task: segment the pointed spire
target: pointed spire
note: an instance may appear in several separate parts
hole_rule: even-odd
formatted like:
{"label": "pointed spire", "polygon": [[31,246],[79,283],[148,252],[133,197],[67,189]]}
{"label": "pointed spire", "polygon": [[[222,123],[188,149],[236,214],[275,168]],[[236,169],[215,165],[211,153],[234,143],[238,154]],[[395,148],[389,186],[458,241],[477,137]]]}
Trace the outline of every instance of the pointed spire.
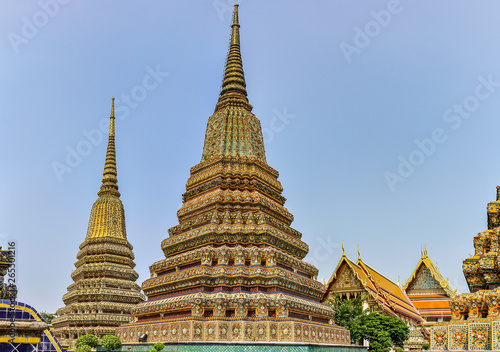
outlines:
{"label": "pointed spire", "polygon": [[357,248],[358,256],[358,260],[362,259],[361,258],[360,256],[359,243]]}
{"label": "pointed spire", "polygon": [[234,8],[232,28],[229,49],[227,57],[224,75],[219,100],[216,106],[216,111],[227,100],[232,98],[233,99],[248,104],[247,94],[240,49],[240,42],[238,14],[238,5],[235,3]]}
{"label": "pointed spire", "polygon": [[344,244],[342,240],[342,248],[343,256],[345,256]]}
{"label": "pointed spire", "polygon": [[111,110],[109,132],[109,136],[106,157],[101,188],[98,194],[100,198],[103,195],[112,195],[117,197],[121,196],[118,190],[117,179],[116,159],[115,144],[115,125],[114,106],[114,102],[115,98],[113,96]]}

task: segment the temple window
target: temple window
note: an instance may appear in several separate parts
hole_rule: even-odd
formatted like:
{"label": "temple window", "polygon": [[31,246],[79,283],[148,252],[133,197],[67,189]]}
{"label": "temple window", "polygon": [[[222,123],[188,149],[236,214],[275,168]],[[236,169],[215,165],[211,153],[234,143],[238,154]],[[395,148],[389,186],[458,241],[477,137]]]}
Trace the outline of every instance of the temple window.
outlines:
{"label": "temple window", "polygon": [[235,315],[235,310],[233,309],[229,309],[231,310],[226,309],[225,314],[226,317],[234,317]]}
{"label": "temple window", "polygon": [[204,312],[204,316],[205,318],[212,317],[213,315],[213,310],[205,310]]}
{"label": "temple window", "polygon": [[227,265],[232,266],[234,265],[234,259],[229,259]]}
{"label": "temple window", "polygon": [[218,263],[217,259],[212,259],[211,265],[213,266],[217,265],[217,261]]}
{"label": "temple window", "polygon": [[247,316],[250,317],[254,317],[256,316],[256,312],[255,309],[249,309],[247,312]]}
{"label": "temple window", "polygon": [[244,263],[245,266],[250,266],[251,264],[250,259],[246,259]]}
{"label": "temple window", "polygon": [[266,260],[264,259],[265,260],[261,260],[261,264],[259,265],[263,266],[266,266]]}

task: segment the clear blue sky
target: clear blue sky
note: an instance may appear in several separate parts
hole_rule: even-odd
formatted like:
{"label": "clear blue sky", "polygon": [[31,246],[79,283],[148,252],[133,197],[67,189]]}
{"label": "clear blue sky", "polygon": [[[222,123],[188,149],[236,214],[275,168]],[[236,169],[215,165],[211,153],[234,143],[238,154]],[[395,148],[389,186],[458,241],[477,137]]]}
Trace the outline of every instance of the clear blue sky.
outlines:
{"label": "clear blue sky", "polygon": [[[391,279],[405,281],[419,260],[421,245],[426,244],[431,258],[459,292],[467,290],[461,267],[462,262],[473,250],[472,237],[486,228],[486,204],[494,199],[500,179],[498,140],[500,101],[500,3],[493,1],[472,2],[466,1],[268,1],[240,1],[241,46],[249,99],[264,128],[268,164],[279,171],[287,207],[295,216],[294,225],[311,248],[307,260],[320,268],[320,278],[329,278],[341,255],[341,241],[351,259],[356,259],[358,243],[363,260]],[[92,205],[101,182],[107,137],[98,131],[100,122],[109,118],[111,96],[117,97],[116,140],[119,184],[126,213],[128,240],[133,243],[140,283],[149,277],[148,266],[163,257],[160,246],[169,228],[178,224],[176,215],[191,167],[200,162],[206,123],[217,101],[229,39],[232,0],[184,1],[81,1],[73,0],[1,1],[0,21],[0,200],[0,242],[6,248],[8,239],[17,239],[19,299],[51,313],[63,305],[61,298],[70,282],[79,244],[84,240]],[[66,167],[55,172],[54,165]],[[80,156],[67,156],[79,150]]]}

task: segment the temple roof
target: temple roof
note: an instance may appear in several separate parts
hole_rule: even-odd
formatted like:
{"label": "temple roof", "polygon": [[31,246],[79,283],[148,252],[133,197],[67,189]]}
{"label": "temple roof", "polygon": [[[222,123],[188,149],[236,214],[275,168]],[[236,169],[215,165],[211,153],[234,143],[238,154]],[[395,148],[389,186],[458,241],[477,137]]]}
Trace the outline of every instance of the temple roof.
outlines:
{"label": "temple roof", "polygon": [[457,290],[452,290],[448,282],[450,280],[444,278],[429,257],[427,253],[427,249],[424,247],[421,252],[421,257],[418,263],[413,272],[402,287],[407,292],[416,284],[419,279],[419,276],[423,276],[425,274],[430,275],[434,280],[434,284],[439,286],[445,292],[448,297],[453,298],[457,295]]}
{"label": "temple roof", "polygon": [[402,288],[362,261],[360,255],[356,263],[350,260],[344,253],[331,277],[326,285],[326,289],[325,298],[332,284],[336,279],[337,273],[343,264],[348,266],[353,272],[367,293],[374,299],[384,312],[393,315],[401,314],[418,321],[423,321],[423,319]]}

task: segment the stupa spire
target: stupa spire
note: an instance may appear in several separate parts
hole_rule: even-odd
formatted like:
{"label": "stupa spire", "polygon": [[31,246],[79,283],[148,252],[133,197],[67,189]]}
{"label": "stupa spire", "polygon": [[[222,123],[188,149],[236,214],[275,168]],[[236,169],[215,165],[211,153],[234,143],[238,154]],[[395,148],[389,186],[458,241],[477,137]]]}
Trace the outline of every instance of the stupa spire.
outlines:
{"label": "stupa spire", "polygon": [[104,195],[110,195],[118,197],[121,195],[118,190],[117,179],[116,157],[115,144],[115,125],[114,106],[114,102],[115,98],[113,96],[112,101],[110,119],[109,134],[107,150],[104,169],[103,174],[102,184],[100,190],[98,194],[100,197]]}
{"label": "stupa spire", "polygon": [[234,8],[233,19],[229,49],[226,61],[224,76],[219,99],[216,110],[220,107],[221,103],[231,98],[248,103],[246,88],[240,48],[240,42],[238,12],[238,5],[235,3]]}

